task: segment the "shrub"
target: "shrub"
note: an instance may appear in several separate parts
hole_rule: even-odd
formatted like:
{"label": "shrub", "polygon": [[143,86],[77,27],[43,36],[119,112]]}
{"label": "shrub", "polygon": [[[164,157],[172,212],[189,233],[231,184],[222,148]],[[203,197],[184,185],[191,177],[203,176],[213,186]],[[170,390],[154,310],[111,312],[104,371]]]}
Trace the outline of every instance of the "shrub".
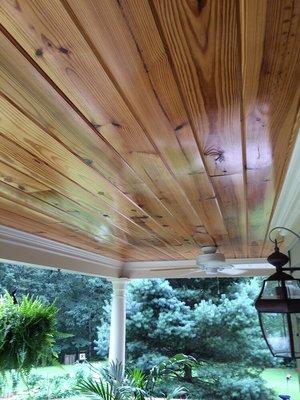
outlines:
{"label": "shrub", "polygon": [[17,371],[12,370],[10,373],[11,380],[12,384],[12,391],[15,392],[16,392],[16,390],[18,386],[19,382],[19,378],[20,378],[18,373],[17,372]]}
{"label": "shrub", "polygon": [[133,361],[133,360],[127,363],[128,366],[132,368],[138,368],[146,372],[148,372],[156,365],[164,361],[168,360],[168,357],[162,356],[161,354],[157,353],[148,353],[146,354],[145,354]]}
{"label": "shrub", "polygon": [[45,378],[41,377],[41,379],[34,385],[30,399],[35,400],[47,400],[61,398],[66,398],[71,396],[77,394],[77,392],[75,388],[76,384],[76,380],[68,374],[64,376],[58,376],[50,378]]}
{"label": "shrub", "polygon": [[210,395],[216,400],[222,400],[225,398],[229,400],[271,400],[275,398],[272,390],[265,387],[264,382],[259,376],[261,371],[258,369],[252,368],[248,368],[242,364],[232,363],[225,364],[209,364],[204,368],[198,369],[198,378],[202,383],[203,392]]}
{"label": "shrub", "polygon": [[212,385],[212,384],[205,385],[204,391],[208,393],[213,398],[216,400],[222,400],[225,398],[228,400],[271,400],[275,399],[275,394],[269,389],[264,386],[264,382],[258,378],[250,378],[252,377],[238,379],[229,377],[221,377],[216,384]]}
{"label": "shrub", "polygon": [[28,388],[33,388],[45,378],[39,374],[31,373],[26,377],[26,384]]}

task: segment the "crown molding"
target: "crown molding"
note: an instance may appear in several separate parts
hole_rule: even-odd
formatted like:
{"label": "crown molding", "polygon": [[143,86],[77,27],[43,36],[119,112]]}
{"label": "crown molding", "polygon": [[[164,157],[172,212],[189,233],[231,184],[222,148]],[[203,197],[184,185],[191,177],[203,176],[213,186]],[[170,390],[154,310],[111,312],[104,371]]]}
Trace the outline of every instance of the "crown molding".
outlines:
{"label": "crown molding", "polygon": [[[196,268],[196,260],[190,260],[158,261],[123,262],[80,249],[31,234],[3,226],[0,226],[0,261],[49,268],[60,269],[78,273],[105,277],[109,279],[136,279],[151,278],[210,277],[205,272],[196,269],[192,272],[191,269]],[[265,259],[233,259],[228,261],[230,264],[234,264],[237,270],[242,270],[236,276],[245,276],[268,275],[272,272],[272,267],[265,263]],[[233,276],[221,273],[219,277]]]}
{"label": "crown molding", "polygon": [[101,255],[60,243],[28,233],[3,226],[0,226],[0,256],[2,261],[7,261],[51,268],[58,268],[81,273],[101,276],[106,277],[119,277],[122,273],[123,262],[119,261]]}

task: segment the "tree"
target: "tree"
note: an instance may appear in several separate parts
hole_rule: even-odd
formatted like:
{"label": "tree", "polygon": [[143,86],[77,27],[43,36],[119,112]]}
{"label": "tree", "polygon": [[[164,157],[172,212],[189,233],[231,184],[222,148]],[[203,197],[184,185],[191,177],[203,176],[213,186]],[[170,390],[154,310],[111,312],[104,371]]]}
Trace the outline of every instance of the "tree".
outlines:
{"label": "tree", "polygon": [[[218,294],[216,279],[195,280],[187,288],[187,282],[183,280],[182,287],[179,280],[135,280],[128,285],[127,316],[127,355],[143,365],[145,358],[150,368],[156,357],[170,357],[176,353],[183,353],[202,360],[214,360],[220,362],[244,361],[249,364],[254,363],[258,366],[270,363],[269,352],[261,336],[256,310],[253,305],[254,299],[258,292],[260,283],[260,279],[242,280],[219,280],[220,294]],[[107,325],[109,318],[109,310],[107,307],[105,329],[99,328],[97,344],[99,351],[101,347],[101,356],[105,355],[103,350],[107,345],[108,332]]]}
{"label": "tree", "polygon": [[[214,399],[223,399],[226,392],[226,399],[231,400],[239,398],[255,400],[270,399],[274,397],[259,377],[260,367],[272,365],[269,352],[261,335],[256,311],[253,302],[260,288],[260,279],[223,279],[218,282],[216,279],[179,280],[135,280],[128,285],[127,308],[127,362],[148,372],[157,363],[163,361],[177,353],[183,353],[198,360],[198,366],[184,365],[183,385],[189,388],[191,398],[205,398],[213,394]],[[105,323],[99,329],[97,348],[103,357],[107,355],[109,329],[107,329],[110,313],[109,307],[106,307]],[[172,382],[166,381],[161,385],[161,390],[170,389]]]}
{"label": "tree", "polygon": [[52,270],[6,264],[0,264],[0,291],[3,293],[5,289],[12,293],[16,291],[16,297],[19,298],[27,294],[37,296],[43,301],[49,304],[55,301],[59,310],[57,319],[58,331],[69,334],[72,336],[61,340],[57,343],[57,351],[60,352],[74,351],[74,349],[88,349],[90,357],[92,355],[93,349],[93,342],[96,337],[96,327],[101,324],[103,313],[103,306],[107,300],[111,298],[111,284],[105,279],[69,273],[58,270]]}

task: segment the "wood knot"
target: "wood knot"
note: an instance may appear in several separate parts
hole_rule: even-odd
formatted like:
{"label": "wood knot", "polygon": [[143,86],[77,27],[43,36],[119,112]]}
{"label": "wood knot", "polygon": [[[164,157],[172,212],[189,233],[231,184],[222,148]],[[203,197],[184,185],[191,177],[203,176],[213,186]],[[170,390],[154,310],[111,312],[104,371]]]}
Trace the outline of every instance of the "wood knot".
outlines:
{"label": "wood knot", "polygon": [[66,54],[68,55],[70,52],[67,48],[61,47],[60,46],[59,50],[61,53]]}
{"label": "wood knot", "polygon": [[43,49],[42,48],[38,48],[35,52],[35,55],[38,57],[42,57],[43,55]]}
{"label": "wood knot", "polygon": [[185,122],[181,124],[174,128],[176,129],[173,130],[177,131],[181,129],[187,125],[187,123]]}
{"label": "wood knot", "polygon": [[96,129],[101,128],[101,125],[100,124],[92,123],[93,127]]}
{"label": "wood knot", "polygon": [[212,146],[205,149],[204,150],[204,156],[213,157],[215,162],[219,162],[221,163],[225,161],[224,150]]}
{"label": "wood knot", "polygon": [[112,121],[111,124],[116,127],[120,128],[122,126],[120,124],[114,121]]}
{"label": "wood knot", "polygon": [[82,159],[85,164],[89,166],[92,165],[93,161],[90,159]]}

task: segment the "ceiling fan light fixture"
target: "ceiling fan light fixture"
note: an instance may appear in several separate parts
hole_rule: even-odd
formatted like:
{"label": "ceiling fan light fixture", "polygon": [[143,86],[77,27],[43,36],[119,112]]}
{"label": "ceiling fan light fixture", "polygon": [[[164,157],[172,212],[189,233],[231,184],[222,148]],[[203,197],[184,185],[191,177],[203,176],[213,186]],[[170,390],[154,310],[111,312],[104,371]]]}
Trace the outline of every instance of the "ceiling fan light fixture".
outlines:
{"label": "ceiling fan light fixture", "polygon": [[200,254],[196,259],[196,265],[201,269],[205,271],[214,271],[214,273],[218,272],[218,270],[226,268],[228,268],[228,264],[226,263],[225,256],[221,253],[217,253],[217,247],[213,246],[206,246],[202,248],[202,253],[204,254]]}

